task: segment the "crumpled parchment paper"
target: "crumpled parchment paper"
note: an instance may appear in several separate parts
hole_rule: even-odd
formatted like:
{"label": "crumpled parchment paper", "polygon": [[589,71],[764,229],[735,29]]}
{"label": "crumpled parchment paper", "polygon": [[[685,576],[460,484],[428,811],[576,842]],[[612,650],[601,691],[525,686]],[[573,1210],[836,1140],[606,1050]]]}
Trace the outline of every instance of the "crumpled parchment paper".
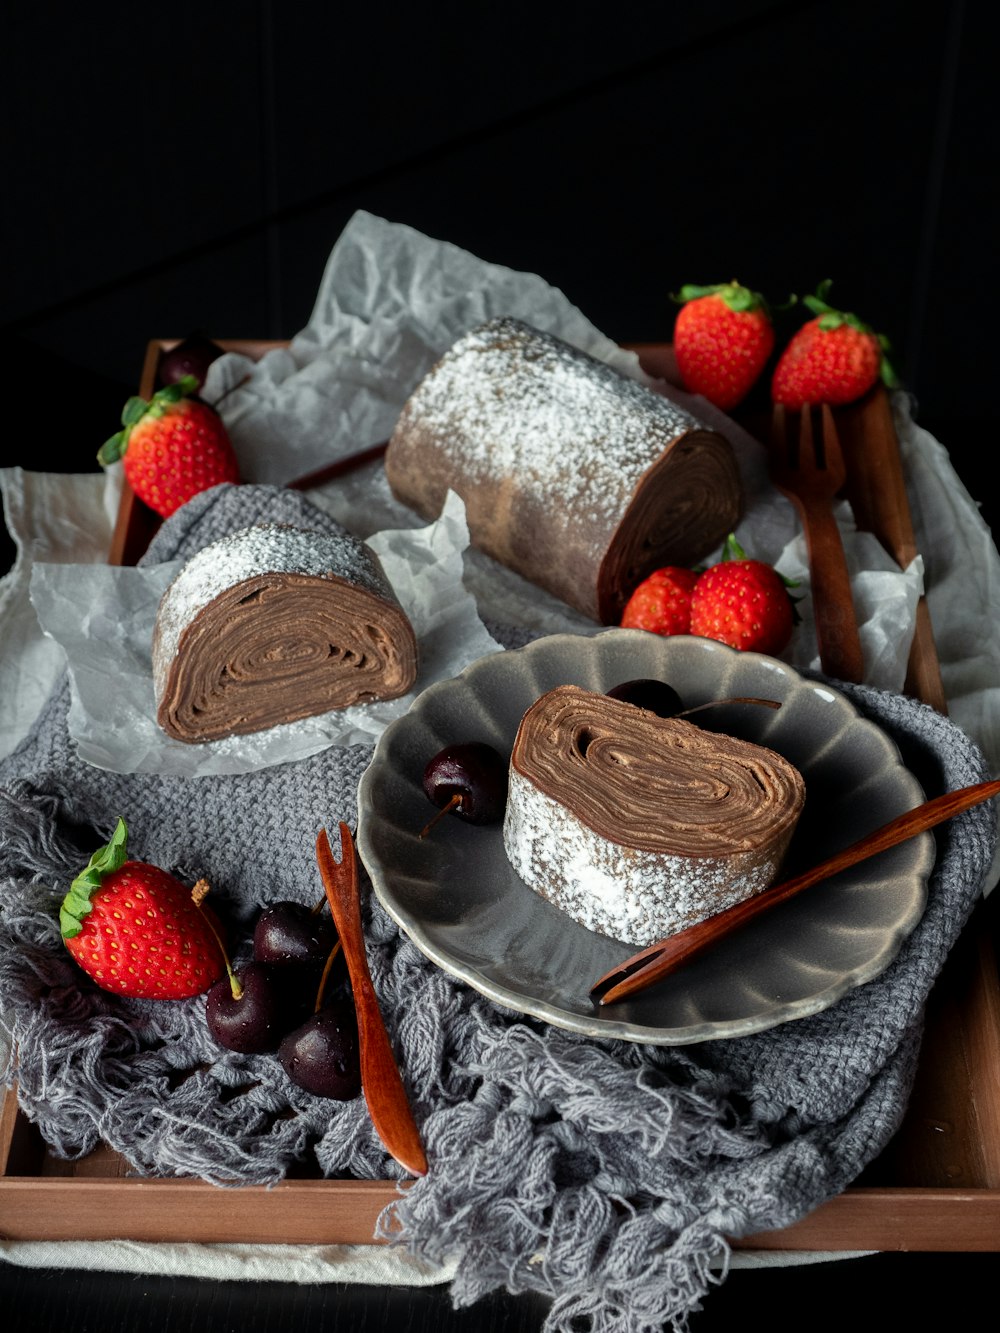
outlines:
{"label": "crumpled parchment paper", "polygon": [[[772,563],[798,586],[800,623],[783,657],[796,667],[818,669],[805,544],[792,505],[769,484],[763,448],[712,404],[645,375],[635,354],[614,345],[558,290],[538,276],[498,266],[407,227],[359,210],[332,248],[308,324],[286,347],[269,351],[257,362],[230,352],[210,367],[204,396],[219,403],[248,481],[284,484],[388,438],[410,390],[443,351],[468,327],[499,314],[515,315],[576,345],[669,396],[731,440],[747,492],[747,512],[736,534],[748,553]],[[0,585],[0,606],[15,609],[31,659],[0,650],[0,685],[38,679],[43,684],[25,692],[25,707],[9,702],[15,691],[0,691],[0,740],[9,747],[34,715],[65,659],[75,690],[74,735],[92,761],[111,767],[136,763],[122,751],[138,751],[141,763],[161,762],[160,744],[132,715],[128,743],[108,744],[117,672],[130,673],[139,691],[143,638],[151,632],[152,584],[114,609],[125,576],[103,569],[94,540],[96,507],[112,514],[119,480],[111,468],[102,499],[93,491],[100,478],[63,477],[36,481],[11,468],[0,480],[21,551],[17,567]],[[846,501],[836,511],[845,545],[869,684],[895,691],[903,687],[916,603],[928,572],[928,598],[951,712],[1000,768],[1000,723],[995,685],[1000,659],[1000,560],[989,532],[940,444],[914,424],[906,394],[896,394],[894,404],[921,555],[903,572],[870,535],[857,532]],[[520,626],[536,632],[593,632],[597,627],[568,607],[465,544],[457,498],[444,526],[420,536],[421,520],[391,496],[381,463],[374,461],[310,492],[310,498],[392,562],[390,577],[400,594],[438,541],[448,545],[446,565],[475,603],[437,629],[442,672],[497,646],[481,622]],[[280,737],[253,749],[253,763],[279,762],[314,746],[374,738],[389,718],[384,709],[368,718],[318,723],[309,739]],[[71,514],[81,488],[88,492],[78,558],[68,534],[53,539],[45,506],[29,504],[39,488]],[[44,638],[24,602],[30,582],[49,638]],[[94,629],[112,636],[98,669]],[[90,632],[80,627],[80,605],[91,606]]]}

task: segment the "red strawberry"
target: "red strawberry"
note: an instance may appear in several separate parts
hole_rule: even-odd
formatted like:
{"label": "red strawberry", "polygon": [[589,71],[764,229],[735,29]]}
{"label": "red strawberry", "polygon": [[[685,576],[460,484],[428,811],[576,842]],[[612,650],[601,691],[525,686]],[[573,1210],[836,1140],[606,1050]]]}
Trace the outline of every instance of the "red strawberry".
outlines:
{"label": "red strawberry", "polygon": [[692,594],[690,634],[719,641],[739,650],[749,650],[776,655],[786,647],[791,637],[796,617],[793,601],[788,592],[789,583],[765,562],[748,558],[731,533],[727,539],[722,561],[704,571],[700,576]]}
{"label": "red strawberry", "polygon": [[642,629],[665,636],[689,633],[691,600],[691,594],[698,578],[697,571],[675,566],[667,566],[656,570],[638,584],[624,607],[620,622],[621,627]]}
{"label": "red strawberry", "polygon": [[700,394],[723,410],[730,410],[744,399],[760,375],[774,347],[775,336],[769,310],[763,296],[734,282],[709,286],[683,285],[678,299],[684,302],[675,322],[673,347],[684,386],[691,392]]}
{"label": "red strawberry", "polygon": [[816,294],[802,299],[815,316],[795,333],[780,356],[772,377],[771,400],[792,410],[824,402],[834,406],[853,402],[865,394],[880,378],[889,387],[897,387],[898,381],[886,355],[890,343],[853,314],[834,310],[825,300],[831,284],[829,280],[820,284]]}
{"label": "red strawberry", "polygon": [[201,994],[227,971],[221,947],[205,912],[193,903],[192,892],[173,876],[151,864],[126,859],[127,832],[124,821],[119,819],[110,843],[98,850],[74,881],[59,910],[62,937],[75,960],[102,989],[133,998],[179,1000]]}
{"label": "red strawberry", "polygon": [[136,495],[162,517],[167,517],[196,494],[220,483],[239,481],[238,462],[223,421],[212,406],[193,396],[199,386],[195,376],[187,375],[157,391],[149,401],[139,397],[129,398],[122,412],[123,429],[108,440],[98,452],[98,460],[104,467],[122,458],[125,475]]}

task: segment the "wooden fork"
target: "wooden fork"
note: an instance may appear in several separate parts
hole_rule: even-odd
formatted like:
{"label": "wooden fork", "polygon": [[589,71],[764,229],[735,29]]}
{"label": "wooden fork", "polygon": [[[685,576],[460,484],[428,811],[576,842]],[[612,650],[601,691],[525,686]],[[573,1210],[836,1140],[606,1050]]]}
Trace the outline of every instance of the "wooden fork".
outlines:
{"label": "wooden fork", "polygon": [[768,448],[770,477],[775,486],[793,502],[801,520],[807,544],[813,609],[821,666],[827,675],[853,683],[862,683],[864,664],[843,544],[832,507],[846,480],[846,469],[830,405],[824,404],[820,407],[821,430],[814,429],[812,409],[806,408],[797,414],[799,430],[795,430],[783,405],[774,406]]}
{"label": "wooden fork", "polygon": [[810,888],[883,851],[888,850],[978,804],[1000,795],[1000,781],[995,779],[945,793],[899,815],[816,866],[675,933],[634,954],[599,978],[590,988],[590,996],[602,1006],[628,998],[672,974],[726,936]]}
{"label": "wooden fork", "polygon": [[321,829],[316,842],[316,854],[325,891],[338,932],[351,982],[358,1024],[362,1088],[373,1124],[388,1152],[413,1175],[425,1175],[428,1169],[427,1160],[380,1009],[368,965],[360,913],[356,852],[349,828],[343,821],[339,825],[341,852],[340,861],[334,859],[326,829]]}

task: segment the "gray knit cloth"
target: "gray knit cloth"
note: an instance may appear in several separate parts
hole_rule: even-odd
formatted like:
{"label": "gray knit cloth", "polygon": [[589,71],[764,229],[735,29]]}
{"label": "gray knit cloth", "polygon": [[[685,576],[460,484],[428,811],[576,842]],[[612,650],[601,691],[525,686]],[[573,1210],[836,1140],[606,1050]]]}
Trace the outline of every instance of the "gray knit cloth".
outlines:
{"label": "gray knit cloth", "polygon": [[[885,1146],[901,1121],[915,1072],[927,994],[986,883],[995,837],[992,811],[982,805],[941,826],[926,913],[889,969],[825,1011],[754,1036],[676,1048],[592,1040],[500,1008],[423,958],[367,890],[364,915],[372,971],[424,1138],[431,1169],[383,1219],[393,1242],[434,1263],[458,1256],[453,1301],[466,1306],[494,1288],[541,1291],[553,1297],[544,1333],[648,1333],[671,1324],[680,1330],[725,1269],[727,1238],[790,1224],[849,1185]],[[144,1173],[193,1175],[218,1184],[275,1182],[292,1168],[366,1179],[402,1175],[372,1130],[362,1097],[345,1104],[315,1098],[290,1084],[274,1057],[222,1053],[205,1033],[202,998],[177,1003],[124,1001],[90,985],[60,942],[56,913],[68,883],[121,815],[129,822],[131,855],[212,883],[214,903],[244,940],[257,907],[280,897],[314,903],[323,895],[313,853],[317,830],[356,819],[356,787],[370,750],[333,748],[308,760],[246,775],[196,778],[113,775],[80,762],[67,735],[68,684],[62,683],[24,744],[0,766],[0,1005],[11,1017],[21,1106],[57,1153],[72,1158],[105,1141]],[[869,689],[842,687],[859,709],[892,735],[929,796],[988,778],[984,755],[954,724],[921,703]],[[331,522],[298,493],[225,485],[194,499],[161,527],[146,560],[188,556],[208,542],[258,519],[326,526]]]}

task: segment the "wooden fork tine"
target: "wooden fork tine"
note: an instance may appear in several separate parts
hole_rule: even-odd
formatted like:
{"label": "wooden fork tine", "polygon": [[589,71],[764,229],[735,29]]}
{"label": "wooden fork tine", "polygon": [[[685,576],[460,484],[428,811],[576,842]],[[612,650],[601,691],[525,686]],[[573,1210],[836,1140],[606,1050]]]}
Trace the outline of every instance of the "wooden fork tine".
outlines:
{"label": "wooden fork tine", "polygon": [[603,1004],[609,996],[609,1002],[643,988],[659,977],[659,971],[653,967],[664,952],[664,941],[659,941],[630,956],[622,963],[602,975],[591,987],[589,992],[593,1001]]}
{"label": "wooden fork tine", "polygon": [[797,461],[800,465],[804,459],[807,467],[812,467],[815,462],[820,462],[815,452],[812,410],[811,406],[807,405],[799,413],[800,419]]}
{"label": "wooden fork tine", "polygon": [[783,463],[788,464],[788,435],[786,410],[783,404],[775,404],[772,410],[771,437],[772,445],[776,445]]}
{"label": "wooden fork tine", "polygon": [[825,402],[822,406],[822,426],[823,460],[824,466],[836,481],[838,492],[846,483],[846,467],[835,420],[831,406]]}
{"label": "wooden fork tine", "polygon": [[806,406],[796,413],[798,424],[789,419],[780,404],[774,406],[767,446],[769,454],[769,474],[776,487],[791,500],[799,514],[807,547],[817,642],[822,669],[832,676],[855,682],[863,681],[864,661],[852,598],[849,572],[833,507],[835,495],[842,489],[845,477],[835,421],[828,404],[819,408],[815,425],[812,407]]}

